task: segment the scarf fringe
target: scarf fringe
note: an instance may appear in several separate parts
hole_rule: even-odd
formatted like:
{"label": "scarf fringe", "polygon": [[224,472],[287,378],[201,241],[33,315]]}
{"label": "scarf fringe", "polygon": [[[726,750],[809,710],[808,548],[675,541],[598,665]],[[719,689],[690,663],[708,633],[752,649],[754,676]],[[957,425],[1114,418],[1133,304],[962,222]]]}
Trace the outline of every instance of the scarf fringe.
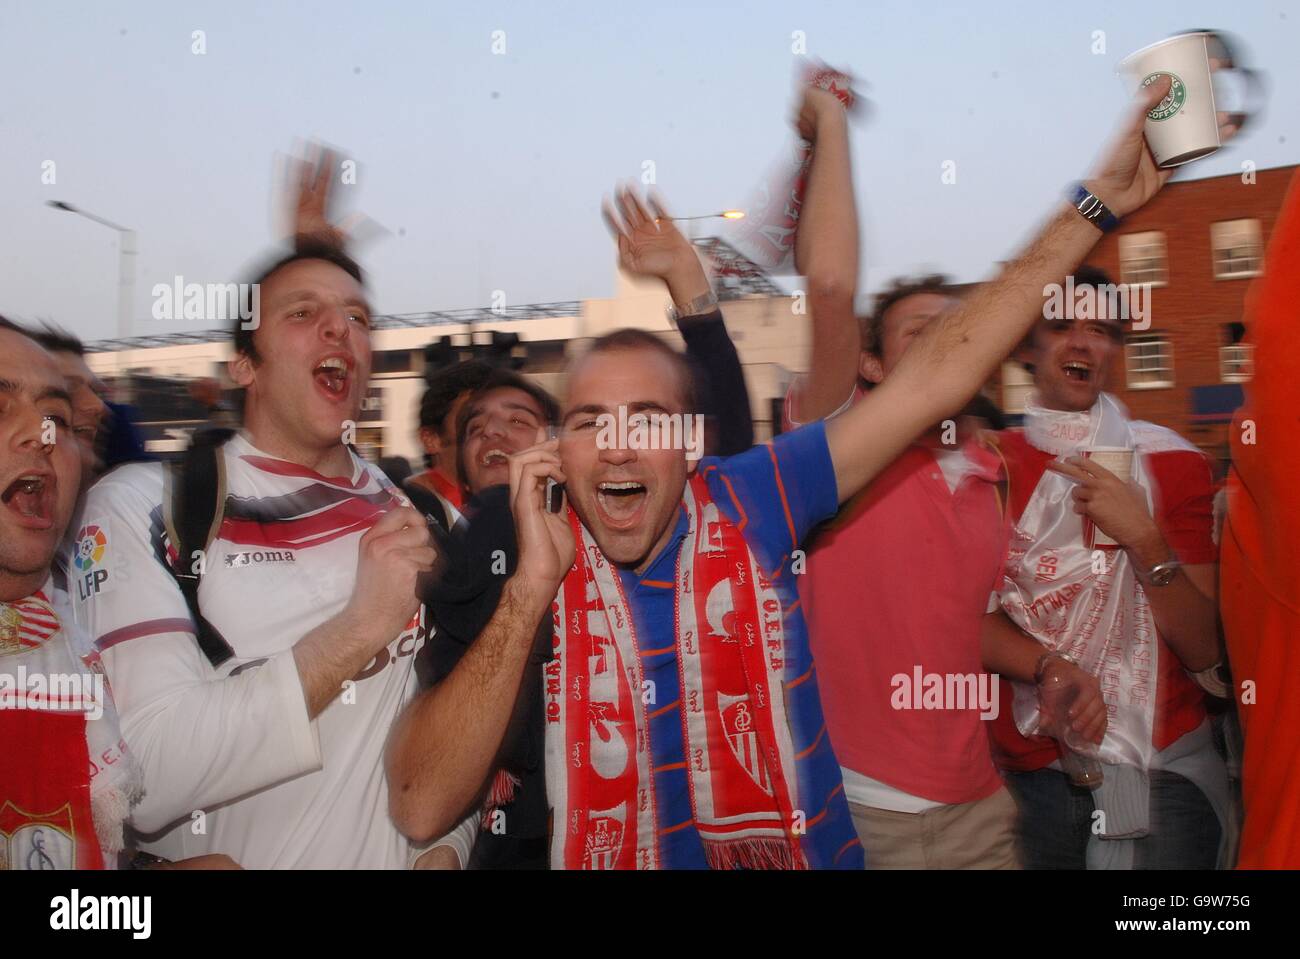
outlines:
{"label": "scarf fringe", "polygon": [[706,840],[703,844],[706,859],[711,870],[791,870],[804,868],[803,864],[796,862],[791,844],[786,837],[747,837],[742,839],[722,840]]}
{"label": "scarf fringe", "polygon": [[97,839],[105,856],[106,864],[112,863],[115,856],[125,848],[124,826],[138,792],[128,783],[124,789],[121,785],[114,785],[92,791],[91,802],[91,811]]}

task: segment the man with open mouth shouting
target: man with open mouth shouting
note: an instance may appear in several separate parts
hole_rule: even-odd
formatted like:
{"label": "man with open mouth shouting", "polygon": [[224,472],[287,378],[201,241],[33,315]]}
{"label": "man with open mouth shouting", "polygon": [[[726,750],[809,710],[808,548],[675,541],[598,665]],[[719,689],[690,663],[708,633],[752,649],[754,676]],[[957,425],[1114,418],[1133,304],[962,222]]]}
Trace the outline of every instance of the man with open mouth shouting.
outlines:
{"label": "man with open mouth shouting", "polygon": [[[444,559],[438,576],[429,580],[423,596],[438,633],[416,658],[422,683],[430,687],[411,703],[394,730],[387,757],[393,818],[407,834],[421,841],[449,827],[467,806],[482,803],[486,815],[472,858],[473,868],[537,868],[546,866],[548,821],[543,765],[545,716],[542,700],[542,664],[551,657],[550,617],[543,608],[534,621],[535,642],[521,643],[529,635],[513,622],[522,607],[518,600],[519,545],[511,512],[510,463],[545,436],[544,426],[555,426],[560,412],[548,394],[516,374],[497,369],[461,407],[456,429],[457,471],[475,496],[466,507],[466,517],[439,546]],[[626,236],[608,213],[619,244],[621,266],[633,275],[661,280],[675,305],[676,321],[699,373],[715,387],[729,387],[736,395],[713,397],[720,445],[747,448],[752,435],[743,372],[700,261],[688,240],[666,220]],[[636,494],[632,483],[610,484],[610,496]],[[508,717],[495,706],[514,703]]]}
{"label": "man with open mouth shouting", "polygon": [[[923,430],[961,408],[1041,313],[1041,289],[1075,269],[1102,233],[1075,204],[1061,204],[1027,250],[1002,275],[926,326],[877,390],[830,422],[811,424],[732,458],[691,460],[687,450],[608,441],[610,418],[682,416],[693,411],[693,388],[683,358],[651,334],[624,330],[597,339],[570,371],[560,437],[509,457],[512,510],[520,547],[519,564],[479,642],[523,656],[546,609],[552,610],[552,658],[544,668],[547,785],[552,810],[551,863],[558,868],[862,868],[862,856],[818,703],[817,681],[792,580],[804,535],[882,470]],[[1142,138],[1144,101],[1126,121],[1114,146],[1082,189],[1119,216],[1141,207],[1169,177],[1155,168]],[[505,678],[481,674],[476,721],[502,729],[515,701],[519,670]],[[627,242],[660,231],[658,219],[626,193],[620,203]],[[569,509],[553,514],[545,505],[547,481],[566,484]]]}
{"label": "man with open mouth shouting", "polygon": [[[381,756],[388,729],[416,685],[413,661],[428,632],[415,584],[436,558],[424,520],[377,469],[363,462],[349,447],[371,368],[370,307],[359,267],[336,246],[301,243],[257,279],[261,305],[250,322],[236,320],[230,375],[246,392],[244,428],[214,453],[216,518],[203,549],[176,556],[181,521],[159,464],[132,464],[108,474],[89,492],[84,529],[95,533],[96,553],[74,556],[71,565],[84,571],[76,613],[96,639],[121,707],[126,740],[145,768],[145,795],[132,820],[148,851],[172,859],[218,850],[251,867],[406,867],[417,853],[388,817]],[[466,821],[453,856],[444,844],[426,854],[442,863],[466,859],[475,824]],[[196,588],[198,616],[192,618],[183,588]]]}
{"label": "man with open mouth shouting", "polygon": [[[1002,432],[997,440],[1009,473],[1008,512],[1013,528],[1004,577],[995,594],[1001,608],[984,617],[985,664],[1003,675],[1003,710],[992,726],[993,751],[1020,808],[1017,838],[1027,868],[1214,868],[1224,845],[1229,804],[1227,772],[1213,742],[1205,705],[1206,692],[1228,695],[1215,670],[1224,655],[1218,638],[1215,593],[1217,552],[1212,537],[1213,478],[1205,455],[1169,429],[1132,419],[1104,386],[1123,339],[1123,328],[1102,290],[1114,288],[1102,271],[1085,267],[1067,288],[1095,297],[1098,308],[1062,319],[1048,307],[1017,355],[1033,372],[1035,389],[1026,400],[1024,428]],[[1053,716],[1055,695],[1043,693],[1062,669],[1098,677],[1103,699],[1076,702],[1065,716]],[[1075,770],[1077,752],[1099,762],[1086,776]]]}
{"label": "man with open mouth shouting", "polygon": [[0,318],[0,744],[0,869],[113,868],[124,845],[123,822],[140,785],[139,774],[122,744],[119,724],[89,637],[73,622],[66,585],[51,564],[76,506],[82,462],[73,428],[74,398],[56,360],[27,333]]}
{"label": "man with open mouth shouting", "polygon": [[[556,423],[559,409],[548,393],[514,372],[496,368],[464,400],[452,430],[458,457],[454,468],[471,493],[463,519],[439,540],[439,573],[425,581],[422,597],[436,631],[416,656],[416,666],[423,692],[411,702],[394,727],[387,754],[392,816],[400,828],[417,840],[432,836],[473,806],[483,806],[482,828],[473,849],[470,868],[544,868],[546,864],[547,807],[542,768],[540,665],[549,653],[548,633],[527,648],[499,649],[489,641],[476,642],[498,606],[505,583],[516,568],[518,551],[508,498],[510,457],[534,445],[543,429]],[[504,717],[482,718],[465,694],[478,695],[485,680],[507,686],[515,706],[503,730],[495,724]]]}

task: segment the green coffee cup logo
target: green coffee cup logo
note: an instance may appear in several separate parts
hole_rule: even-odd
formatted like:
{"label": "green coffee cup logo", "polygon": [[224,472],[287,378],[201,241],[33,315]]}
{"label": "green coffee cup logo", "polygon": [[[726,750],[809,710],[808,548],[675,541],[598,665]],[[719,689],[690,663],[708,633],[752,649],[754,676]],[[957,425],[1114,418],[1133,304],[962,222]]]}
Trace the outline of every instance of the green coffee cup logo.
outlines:
{"label": "green coffee cup logo", "polygon": [[1149,119],[1153,121],[1164,121],[1174,116],[1181,110],[1185,103],[1187,94],[1185,85],[1181,79],[1172,73],[1157,72],[1151,74],[1144,78],[1142,85],[1145,88],[1163,77],[1169,77],[1171,81],[1171,86],[1167,95],[1147,114]]}

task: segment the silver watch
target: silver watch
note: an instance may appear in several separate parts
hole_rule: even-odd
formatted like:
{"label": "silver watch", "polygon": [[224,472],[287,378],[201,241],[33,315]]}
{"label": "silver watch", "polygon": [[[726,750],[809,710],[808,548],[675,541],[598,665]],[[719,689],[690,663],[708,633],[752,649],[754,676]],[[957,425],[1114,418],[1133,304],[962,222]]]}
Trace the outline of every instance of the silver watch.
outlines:
{"label": "silver watch", "polygon": [[715,310],[718,305],[718,299],[714,292],[710,290],[678,308],[677,304],[670,305],[667,310],[668,319],[675,325],[683,318],[707,314]]}
{"label": "silver watch", "polygon": [[1168,586],[1174,578],[1182,565],[1177,559],[1170,559],[1155,565],[1142,576],[1144,583],[1158,587]]}

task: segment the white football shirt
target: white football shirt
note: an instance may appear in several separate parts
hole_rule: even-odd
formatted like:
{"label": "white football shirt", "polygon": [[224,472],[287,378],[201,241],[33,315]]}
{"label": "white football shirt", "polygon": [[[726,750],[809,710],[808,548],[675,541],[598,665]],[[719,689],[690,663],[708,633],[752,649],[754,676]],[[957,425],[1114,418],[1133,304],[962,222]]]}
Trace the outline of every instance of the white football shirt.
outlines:
{"label": "white football shirt", "polygon": [[[417,688],[413,657],[427,637],[423,611],[311,722],[291,649],[299,639],[342,610],[353,592],[360,538],[401,496],[380,471],[352,455],[352,476],[332,479],[258,451],[242,433],[222,447],[227,487],[223,522],[206,556],[199,608],[233,648],[235,656],[215,671],[199,649],[183,596],[165,564],[170,548],[163,518],[164,474],[161,464],[129,464],[106,475],[89,492],[68,560],[69,588],[76,617],[95,640],[112,686],[127,743],[144,768],[145,794],[133,813],[133,824],[145,837],[144,849],[172,860],[223,852],[247,868],[404,868],[412,849],[390,818],[382,755],[391,724]],[[475,830],[472,816],[449,838],[465,863]]]}

